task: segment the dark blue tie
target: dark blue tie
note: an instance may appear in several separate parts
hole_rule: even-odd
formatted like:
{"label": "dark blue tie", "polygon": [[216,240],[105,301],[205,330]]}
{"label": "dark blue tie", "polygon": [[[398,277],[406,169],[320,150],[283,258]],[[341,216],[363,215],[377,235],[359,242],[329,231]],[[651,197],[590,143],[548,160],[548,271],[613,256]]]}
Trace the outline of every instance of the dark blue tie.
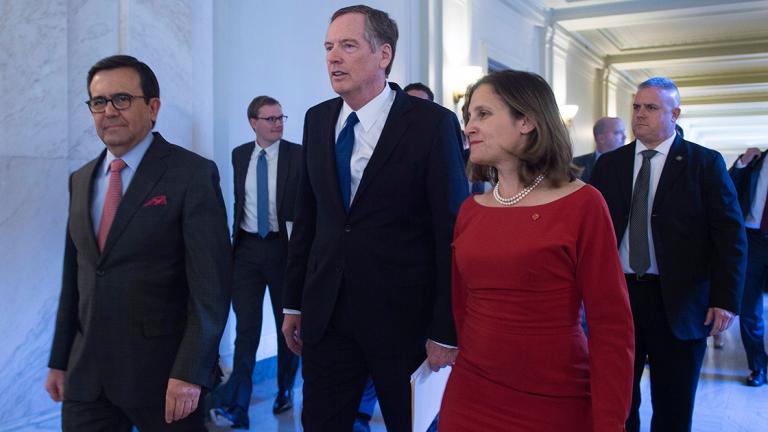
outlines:
{"label": "dark blue tie", "polygon": [[263,148],[259,154],[256,170],[257,184],[257,206],[258,232],[261,237],[266,237],[270,230],[269,219],[269,204],[268,181],[268,169],[266,157],[266,152]]}
{"label": "dark blue tie", "polygon": [[345,210],[349,211],[351,196],[351,159],[355,138],[354,131],[354,127],[359,121],[357,114],[353,111],[348,117],[345,125],[338,137],[336,143],[336,165],[341,195]]}

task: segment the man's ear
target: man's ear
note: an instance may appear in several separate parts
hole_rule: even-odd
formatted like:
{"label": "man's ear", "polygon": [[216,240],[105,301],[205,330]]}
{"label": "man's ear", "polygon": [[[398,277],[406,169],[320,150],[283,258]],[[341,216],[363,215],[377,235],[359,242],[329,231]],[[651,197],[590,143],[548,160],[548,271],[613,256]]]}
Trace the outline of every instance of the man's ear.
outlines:
{"label": "man's ear", "polygon": [[382,58],[380,62],[380,67],[385,70],[392,62],[392,47],[388,44],[384,44],[380,47],[381,51]]}
{"label": "man's ear", "polygon": [[681,109],[678,107],[676,107],[672,109],[672,112],[673,122],[676,122],[679,117],[681,113]]}
{"label": "man's ear", "polygon": [[158,116],[161,103],[159,98],[151,98],[149,102],[149,104],[151,115],[151,119],[154,123],[157,119],[157,115]]}

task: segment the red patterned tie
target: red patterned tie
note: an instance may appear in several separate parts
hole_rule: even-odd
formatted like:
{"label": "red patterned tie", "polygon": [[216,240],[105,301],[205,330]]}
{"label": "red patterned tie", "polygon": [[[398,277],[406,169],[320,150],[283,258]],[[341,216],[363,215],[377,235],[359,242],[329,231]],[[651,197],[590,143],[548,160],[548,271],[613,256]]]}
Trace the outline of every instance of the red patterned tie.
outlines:
{"label": "red patterned tie", "polygon": [[110,175],[108,187],[105,197],[103,210],[98,233],[98,242],[99,250],[103,251],[106,241],[118,207],[120,203],[122,195],[122,182],[120,172],[126,167],[126,163],[120,159],[114,159],[110,164]]}

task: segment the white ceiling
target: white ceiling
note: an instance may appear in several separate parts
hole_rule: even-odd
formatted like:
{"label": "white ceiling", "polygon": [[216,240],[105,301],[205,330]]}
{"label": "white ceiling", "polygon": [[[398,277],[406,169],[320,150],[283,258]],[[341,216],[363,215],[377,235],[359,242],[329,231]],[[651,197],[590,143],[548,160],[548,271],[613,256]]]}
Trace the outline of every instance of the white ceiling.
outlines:
{"label": "white ceiling", "polygon": [[538,4],[547,10],[552,22],[561,26],[587,45],[613,67],[636,84],[652,76],[667,76],[675,80],[681,91],[683,114],[679,122],[686,129],[686,136],[699,143],[722,151],[729,159],[748,146],[768,147],[768,1],[654,0],[538,0]]}

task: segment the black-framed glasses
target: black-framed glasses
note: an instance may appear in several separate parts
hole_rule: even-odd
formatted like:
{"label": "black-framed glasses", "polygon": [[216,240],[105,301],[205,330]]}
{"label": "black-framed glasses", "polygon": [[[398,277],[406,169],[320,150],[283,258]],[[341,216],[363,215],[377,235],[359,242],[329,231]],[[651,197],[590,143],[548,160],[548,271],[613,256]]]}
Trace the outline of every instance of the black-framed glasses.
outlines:
{"label": "black-framed glasses", "polygon": [[87,101],[85,101],[92,113],[100,113],[105,112],[108,103],[112,103],[113,107],[117,110],[125,110],[130,108],[133,98],[141,98],[147,101],[151,98],[141,95],[133,95],[125,93],[115,93],[109,98],[101,96],[94,97]]}
{"label": "black-framed glasses", "polygon": [[261,117],[257,117],[257,119],[264,120],[270,123],[271,124],[275,124],[279,121],[283,123],[287,120],[288,116],[282,115],[280,116]]}

